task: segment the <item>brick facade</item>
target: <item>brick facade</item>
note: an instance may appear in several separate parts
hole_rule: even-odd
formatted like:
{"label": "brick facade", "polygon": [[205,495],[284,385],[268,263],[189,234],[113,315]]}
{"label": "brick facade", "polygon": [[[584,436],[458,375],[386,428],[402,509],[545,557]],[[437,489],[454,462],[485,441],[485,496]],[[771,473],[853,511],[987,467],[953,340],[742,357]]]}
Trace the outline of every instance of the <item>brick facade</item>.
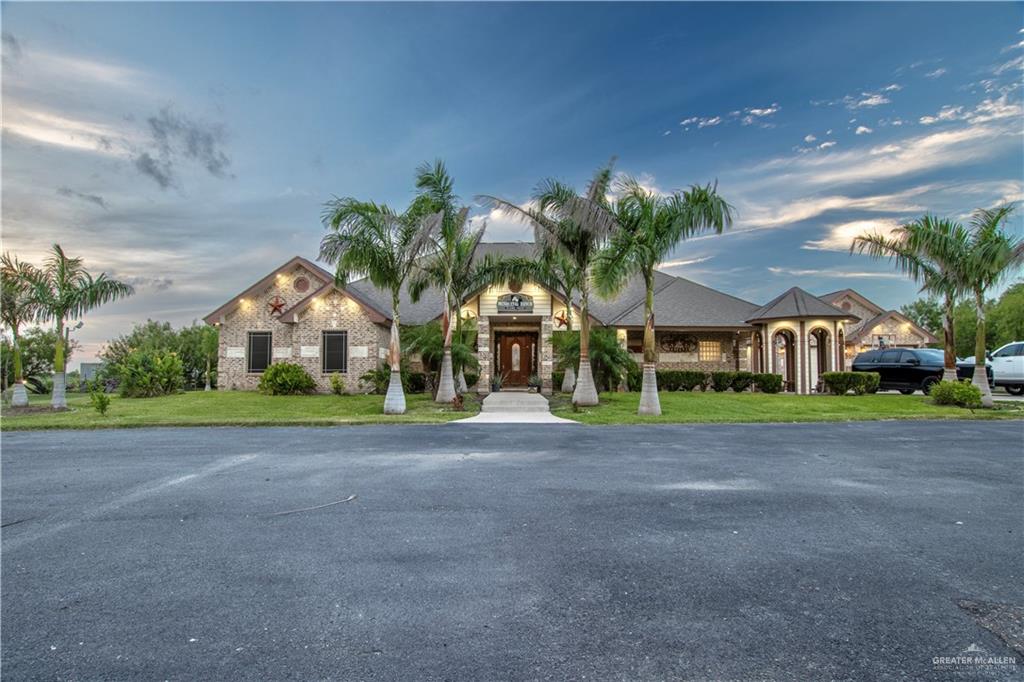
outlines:
{"label": "brick facade", "polygon": [[[248,332],[271,332],[271,362],[291,362],[304,366],[316,383],[318,391],[327,392],[331,391],[330,376],[322,371],[322,331],[347,331],[348,354],[347,371],[342,374],[348,392],[362,392],[358,377],[380,364],[380,348],[387,348],[389,329],[371,321],[363,307],[345,294],[332,290],[315,300],[300,313],[297,321],[282,320],[272,311],[270,303],[277,297],[284,301],[285,310],[294,306],[327,283],[323,276],[300,265],[276,276],[264,290],[243,298],[234,309],[226,314],[219,325],[220,339],[218,370],[218,389],[223,390],[257,390],[261,373],[248,373]],[[304,277],[310,285],[301,291],[296,289],[295,281]],[[244,356],[236,357],[241,348]],[[303,357],[303,346],[307,352]]]}
{"label": "brick facade", "polygon": [[[655,336],[658,353],[657,369],[713,371],[735,371],[738,366],[737,342],[749,341],[749,333],[742,339],[734,332],[684,332],[686,336],[691,337],[698,343],[698,349],[691,352],[671,352],[662,349],[661,343],[665,335],[680,333],[673,330],[655,330]],[[719,342],[718,360],[700,359],[699,345],[701,341],[708,342]],[[643,353],[638,351],[633,335],[638,334],[642,340],[642,331],[630,330],[629,342],[636,363],[643,364]]]}

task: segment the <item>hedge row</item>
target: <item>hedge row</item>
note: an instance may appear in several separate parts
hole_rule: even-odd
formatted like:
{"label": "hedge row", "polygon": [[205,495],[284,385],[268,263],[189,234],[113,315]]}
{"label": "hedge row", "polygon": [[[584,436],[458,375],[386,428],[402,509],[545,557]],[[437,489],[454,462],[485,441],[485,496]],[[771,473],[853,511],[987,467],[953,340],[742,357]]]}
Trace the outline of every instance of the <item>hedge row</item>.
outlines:
{"label": "hedge row", "polygon": [[[698,389],[702,391],[712,390],[718,392],[755,390],[766,393],[778,393],[782,388],[782,377],[775,374],[756,374],[745,371],[729,371],[707,372],[696,370],[665,370],[656,370],[657,383],[660,391],[692,391]],[[640,392],[642,384],[642,371],[638,369],[628,374],[627,383],[630,392]],[[564,376],[564,372],[553,372],[553,385],[557,391],[560,387]]]}
{"label": "hedge row", "polygon": [[826,372],[821,375],[822,382],[827,390],[834,395],[845,395],[851,391],[858,396],[867,393],[874,393],[878,391],[880,380],[880,374],[873,372]]}

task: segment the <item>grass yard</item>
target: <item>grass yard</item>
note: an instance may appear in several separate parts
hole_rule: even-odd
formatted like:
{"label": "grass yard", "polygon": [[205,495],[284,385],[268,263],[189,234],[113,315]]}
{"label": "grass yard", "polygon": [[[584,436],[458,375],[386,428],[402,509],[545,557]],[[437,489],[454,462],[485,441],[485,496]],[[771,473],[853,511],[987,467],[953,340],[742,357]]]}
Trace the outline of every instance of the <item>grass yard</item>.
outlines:
{"label": "grass yard", "polygon": [[956,407],[936,406],[926,396],[889,394],[849,396],[737,393],[661,392],[660,397],[662,412],[661,417],[637,416],[639,393],[602,393],[600,405],[574,412],[568,396],[560,394],[551,399],[552,414],[587,424],[701,423],[853,421],[891,419],[987,419],[1024,418],[1024,403],[998,403],[996,408],[989,410],[969,410]]}
{"label": "grass yard", "polygon": [[3,430],[119,428],[161,426],[217,426],[296,425],[317,426],[392,423],[440,423],[471,416],[479,412],[479,403],[474,397],[466,396],[465,411],[456,412],[435,404],[428,394],[407,395],[407,411],[403,416],[382,415],[383,395],[348,395],[268,396],[253,392],[206,392],[198,391],[157,398],[130,399],[113,396],[106,416],[99,415],[92,406],[88,395],[68,394],[69,411],[53,412],[44,409],[49,403],[49,396],[31,396],[28,412],[4,407],[0,426]]}

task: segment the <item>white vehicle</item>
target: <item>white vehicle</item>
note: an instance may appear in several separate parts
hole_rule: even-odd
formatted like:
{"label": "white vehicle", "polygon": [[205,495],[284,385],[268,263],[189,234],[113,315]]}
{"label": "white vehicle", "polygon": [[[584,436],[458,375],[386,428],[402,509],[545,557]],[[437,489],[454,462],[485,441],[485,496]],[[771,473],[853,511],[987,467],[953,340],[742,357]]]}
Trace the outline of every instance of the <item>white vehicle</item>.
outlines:
{"label": "white vehicle", "polygon": [[[1024,342],[1017,341],[1004,345],[989,355],[995,385],[1004,387],[1008,392],[1014,395],[1024,394]],[[963,360],[964,364],[974,365],[974,355]]]}

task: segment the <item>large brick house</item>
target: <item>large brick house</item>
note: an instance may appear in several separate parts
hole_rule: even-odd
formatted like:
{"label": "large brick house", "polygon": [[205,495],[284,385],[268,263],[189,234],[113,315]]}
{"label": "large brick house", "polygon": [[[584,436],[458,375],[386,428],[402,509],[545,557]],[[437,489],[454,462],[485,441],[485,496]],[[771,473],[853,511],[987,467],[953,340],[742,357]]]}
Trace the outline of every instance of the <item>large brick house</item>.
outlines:
{"label": "large brick house", "polygon": [[[321,391],[329,391],[331,374],[343,375],[348,391],[361,391],[359,377],[386,357],[391,317],[390,296],[363,279],[338,288],[331,272],[302,257],[294,257],[204,318],[220,330],[218,385],[221,390],[255,390],[262,372],[273,362],[286,361],[303,364]],[[659,368],[774,372],[783,376],[787,390],[803,393],[816,391],[819,373],[845,367],[850,333],[865,315],[879,316],[860,301],[856,310],[836,293],[838,306],[795,287],[762,306],[664,272],[656,272],[655,316]],[[500,373],[506,386],[525,385],[532,374],[540,378],[543,393],[551,393],[554,361],[551,339],[553,332],[566,329],[566,301],[533,282],[493,286],[462,303],[461,315],[477,319],[480,375],[476,390],[488,393],[494,373]],[[636,277],[613,300],[591,300],[591,324],[615,329],[621,344],[642,360],[644,286]],[[431,289],[416,304],[403,292],[400,307],[402,324],[418,325],[439,318],[443,306],[440,292]],[[532,243],[483,243],[477,256],[533,256]],[[574,302],[575,319],[579,319],[578,301]]]}
{"label": "large brick house", "polygon": [[896,347],[921,348],[941,342],[934,335],[897,310],[886,310],[852,289],[845,289],[822,295],[821,299],[837,307],[858,317],[860,321],[846,326],[846,357],[851,358],[863,351],[881,347]]}

